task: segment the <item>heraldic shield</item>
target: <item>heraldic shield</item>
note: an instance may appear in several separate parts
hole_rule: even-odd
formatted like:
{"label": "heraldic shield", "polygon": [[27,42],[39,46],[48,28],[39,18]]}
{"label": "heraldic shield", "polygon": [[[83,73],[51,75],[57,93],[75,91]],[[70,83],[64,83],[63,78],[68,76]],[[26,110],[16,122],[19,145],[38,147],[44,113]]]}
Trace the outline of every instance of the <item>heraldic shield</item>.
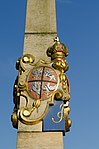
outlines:
{"label": "heraldic shield", "polygon": [[36,100],[45,100],[49,98],[53,93],[54,92],[55,92],[58,86],[58,76],[54,69],[50,68],[52,67],[44,66],[40,66],[38,67],[34,67],[34,69],[30,71],[30,72],[27,78],[27,84],[28,82],[27,88],[29,95]]}

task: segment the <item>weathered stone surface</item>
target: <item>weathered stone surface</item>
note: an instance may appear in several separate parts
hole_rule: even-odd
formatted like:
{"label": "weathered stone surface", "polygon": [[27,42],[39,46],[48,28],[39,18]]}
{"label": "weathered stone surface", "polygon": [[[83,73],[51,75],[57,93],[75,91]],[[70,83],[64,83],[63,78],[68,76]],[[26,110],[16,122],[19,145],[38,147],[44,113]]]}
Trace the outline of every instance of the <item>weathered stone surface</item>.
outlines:
{"label": "weathered stone surface", "polygon": [[37,123],[39,124],[33,125],[28,125],[24,124],[19,121],[18,124],[18,131],[25,132],[41,132],[42,130],[42,122]]}
{"label": "weathered stone surface", "polygon": [[47,55],[46,52],[48,48],[48,47],[52,46],[54,42],[54,38],[56,37],[56,34],[27,34],[25,35],[24,44],[24,49],[23,54],[28,54],[26,53],[31,54],[35,57],[36,62],[37,61],[40,59],[43,59],[47,61],[50,61],[50,59]]}
{"label": "weathered stone surface", "polygon": [[26,24],[26,28],[25,32],[28,33],[51,33],[56,32],[56,16],[55,12],[56,14],[55,7],[55,0],[34,0],[30,1],[32,0],[27,0],[27,11]]}
{"label": "weathered stone surface", "polygon": [[37,133],[39,132],[34,133],[30,132],[32,133],[19,132],[18,134],[18,138],[17,149],[63,149],[63,139],[62,135],[63,136],[62,132],[45,132]]}

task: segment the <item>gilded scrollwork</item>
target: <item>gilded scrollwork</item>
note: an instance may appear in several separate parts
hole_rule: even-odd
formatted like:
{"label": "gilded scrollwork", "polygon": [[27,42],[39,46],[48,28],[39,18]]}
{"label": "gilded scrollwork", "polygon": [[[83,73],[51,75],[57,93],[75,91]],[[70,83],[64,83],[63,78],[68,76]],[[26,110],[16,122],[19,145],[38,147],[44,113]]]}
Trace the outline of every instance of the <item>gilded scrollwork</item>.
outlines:
{"label": "gilded scrollwork", "polygon": [[63,114],[64,110],[64,105],[62,104],[60,104],[60,110],[57,114],[57,116],[59,120],[55,120],[54,116],[53,118],[52,116],[52,121],[57,124],[58,123],[59,123],[63,120],[64,116]]}
{"label": "gilded scrollwork", "polygon": [[[67,61],[66,62],[66,58],[68,55],[68,50],[64,44],[60,43],[59,39],[57,36],[55,39],[55,44],[51,47],[47,49],[47,54],[50,58],[51,56],[52,63],[52,67],[59,71],[60,73],[59,75],[60,81],[62,85],[62,89],[64,93],[65,97],[64,98],[65,100],[69,100],[70,98],[70,84],[65,72],[67,71],[69,67]],[[68,93],[68,97],[67,95]]]}
{"label": "gilded scrollwork", "polygon": [[69,102],[67,101],[64,105],[64,112],[65,126],[65,130],[68,132],[70,129],[72,123],[70,119],[69,117],[68,119],[68,116],[70,112]]}
{"label": "gilded scrollwork", "polygon": [[[54,96],[55,96],[59,83],[59,78],[56,72],[50,65],[50,63],[48,67],[48,63],[43,60],[41,60],[36,63],[34,63],[34,59],[32,55],[28,54],[27,54],[18,59],[18,60],[16,64],[16,68],[19,70],[17,80],[15,83],[14,88],[14,100],[15,106],[14,111],[12,115],[12,120],[13,126],[17,128],[17,124],[15,118],[16,118],[22,122],[27,125],[33,125],[42,121],[48,111],[49,107],[49,105],[53,105],[54,103]],[[18,102],[20,106],[16,106]],[[59,91],[57,92],[58,94],[59,92]]]}

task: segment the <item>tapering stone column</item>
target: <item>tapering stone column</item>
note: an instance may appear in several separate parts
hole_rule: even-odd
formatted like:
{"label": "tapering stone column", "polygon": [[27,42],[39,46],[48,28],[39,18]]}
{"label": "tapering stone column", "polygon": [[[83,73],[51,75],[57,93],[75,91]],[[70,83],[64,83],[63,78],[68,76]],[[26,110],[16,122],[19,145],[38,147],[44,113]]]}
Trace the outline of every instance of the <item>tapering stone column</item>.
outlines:
{"label": "tapering stone column", "polygon": [[28,53],[33,54],[37,61],[42,58],[42,59],[46,60],[47,59],[48,61],[48,58],[46,54],[46,51],[49,46],[52,46],[53,42],[53,40],[56,36],[56,13],[55,0],[27,0],[27,4],[26,21],[25,35],[24,44],[24,49],[23,54],[27,54]]}
{"label": "tapering stone column", "polygon": [[[34,56],[35,58],[35,63],[41,59],[46,60],[50,62],[50,57],[47,56],[46,51],[48,48],[49,47],[53,45],[53,39],[57,36],[56,29],[56,15],[55,4],[55,0],[27,0],[26,22],[25,31],[24,42],[24,46],[23,55],[26,54],[30,54]],[[18,120],[18,128],[17,145],[16,149],[63,149],[63,133],[58,131],[54,132],[42,132],[42,121],[34,125],[27,125]],[[24,98],[22,101],[21,99],[25,97],[19,97],[21,98],[20,100],[19,107],[20,107],[24,106]]]}

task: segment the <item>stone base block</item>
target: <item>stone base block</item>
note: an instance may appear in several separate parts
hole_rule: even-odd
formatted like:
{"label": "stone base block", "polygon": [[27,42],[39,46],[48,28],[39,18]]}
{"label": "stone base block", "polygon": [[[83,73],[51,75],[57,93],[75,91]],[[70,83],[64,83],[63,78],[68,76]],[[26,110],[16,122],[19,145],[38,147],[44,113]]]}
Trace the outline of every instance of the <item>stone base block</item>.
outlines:
{"label": "stone base block", "polygon": [[34,132],[36,133],[32,132],[28,132],[30,133],[24,132],[18,132],[17,147],[17,149],[63,149],[63,133],[61,132]]}

